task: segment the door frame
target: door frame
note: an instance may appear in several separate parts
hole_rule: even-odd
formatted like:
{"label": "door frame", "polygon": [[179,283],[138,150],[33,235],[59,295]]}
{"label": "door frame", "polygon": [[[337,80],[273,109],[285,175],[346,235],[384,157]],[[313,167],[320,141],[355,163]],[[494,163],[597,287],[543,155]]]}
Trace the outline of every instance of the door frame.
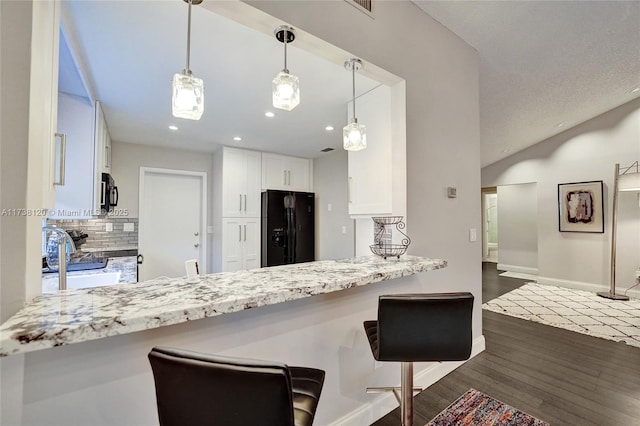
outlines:
{"label": "door frame", "polygon": [[199,260],[199,269],[201,274],[208,273],[207,265],[208,255],[208,247],[207,240],[209,236],[207,229],[207,173],[194,171],[160,168],[141,166],[139,175],[138,214],[139,219],[138,226],[138,248],[140,248],[140,244],[142,232],[144,225],[140,218],[142,217],[143,203],[142,203],[145,185],[145,178],[147,174],[162,174],[172,176],[179,176],[200,177],[201,189],[200,199],[202,208],[201,209],[201,246],[202,259]]}

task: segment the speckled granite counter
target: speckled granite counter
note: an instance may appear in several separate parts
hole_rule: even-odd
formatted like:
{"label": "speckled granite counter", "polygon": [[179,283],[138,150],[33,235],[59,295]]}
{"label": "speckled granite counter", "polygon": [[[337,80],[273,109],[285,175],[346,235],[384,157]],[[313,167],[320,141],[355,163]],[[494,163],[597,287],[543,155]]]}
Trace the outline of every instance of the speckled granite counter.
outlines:
{"label": "speckled granite counter", "polygon": [[[124,257],[109,257],[105,268],[97,269],[74,271],[68,271],[67,276],[90,275],[96,275],[114,272],[121,272],[118,284],[131,284],[137,282],[137,263],[136,256],[128,256]],[[58,273],[48,273],[43,275],[42,286],[43,293],[58,292]]]}
{"label": "speckled granite counter", "polygon": [[446,261],[409,256],[400,259],[386,260],[373,256],[340,260],[314,262],[208,275],[195,284],[188,284],[184,278],[172,279],[159,279],[128,286],[117,285],[45,294],[36,298],[0,327],[0,356],[5,356],[166,326],[242,310],[284,302],[412,275],[417,273],[446,267]]}

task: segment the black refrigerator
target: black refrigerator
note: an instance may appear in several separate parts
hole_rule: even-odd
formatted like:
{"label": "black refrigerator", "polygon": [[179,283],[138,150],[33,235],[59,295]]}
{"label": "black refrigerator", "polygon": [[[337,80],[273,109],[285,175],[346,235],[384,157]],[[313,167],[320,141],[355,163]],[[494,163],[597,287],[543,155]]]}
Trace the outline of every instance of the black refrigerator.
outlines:
{"label": "black refrigerator", "polygon": [[314,229],[314,193],[272,190],[268,190],[262,193],[261,262],[261,267],[314,261],[315,234]]}

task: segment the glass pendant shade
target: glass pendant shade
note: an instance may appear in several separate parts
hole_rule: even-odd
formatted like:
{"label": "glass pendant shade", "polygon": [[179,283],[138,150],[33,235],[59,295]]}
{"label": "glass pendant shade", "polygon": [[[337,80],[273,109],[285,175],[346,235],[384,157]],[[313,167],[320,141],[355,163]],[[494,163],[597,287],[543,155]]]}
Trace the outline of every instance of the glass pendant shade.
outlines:
{"label": "glass pendant shade", "polygon": [[300,99],[299,80],[297,76],[290,74],[283,69],[272,81],[272,98],[274,107],[285,110],[290,111],[300,103]]}
{"label": "glass pendant shade", "polygon": [[172,114],[176,117],[194,120],[199,120],[203,114],[204,108],[204,89],[203,80],[184,73],[180,74],[176,73],[173,78]]}
{"label": "glass pendant shade", "polygon": [[360,124],[356,121],[352,121],[343,128],[343,149],[350,151],[359,151],[367,147],[366,136],[366,126]]}

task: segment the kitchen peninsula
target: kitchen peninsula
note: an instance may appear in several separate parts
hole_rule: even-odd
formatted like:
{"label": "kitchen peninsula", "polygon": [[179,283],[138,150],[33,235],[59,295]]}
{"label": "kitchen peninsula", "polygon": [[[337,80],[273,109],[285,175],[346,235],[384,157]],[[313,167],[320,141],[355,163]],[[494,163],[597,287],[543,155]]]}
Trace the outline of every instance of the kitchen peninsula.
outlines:
{"label": "kitchen peninsula", "polygon": [[[17,381],[16,388],[22,390],[22,424],[157,424],[153,379],[145,356],[155,344],[219,354],[281,361],[293,365],[305,365],[325,369],[327,376],[317,419],[318,424],[342,424],[348,416],[359,421],[381,415],[376,410],[393,408],[392,400],[373,411],[369,406],[372,399],[385,397],[364,394],[365,386],[395,383],[398,377],[393,365],[373,366],[361,322],[376,317],[378,295],[382,294],[441,291],[443,286],[425,281],[431,275],[421,273],[446,267],[446,261],[412,256],[386,260],[371,256],[348,259],[313,262],[204,276],[198,283],[190,284],[183,278],[153,280],[130,286],[111,286],[46,294],[38,297],[0,327],[0,361],[14,367],[15,376],[2,379]],[[426,370],[430,380],[444,376],[456,366],[439,371],[440,365],[416,367],[417,376]]]}

